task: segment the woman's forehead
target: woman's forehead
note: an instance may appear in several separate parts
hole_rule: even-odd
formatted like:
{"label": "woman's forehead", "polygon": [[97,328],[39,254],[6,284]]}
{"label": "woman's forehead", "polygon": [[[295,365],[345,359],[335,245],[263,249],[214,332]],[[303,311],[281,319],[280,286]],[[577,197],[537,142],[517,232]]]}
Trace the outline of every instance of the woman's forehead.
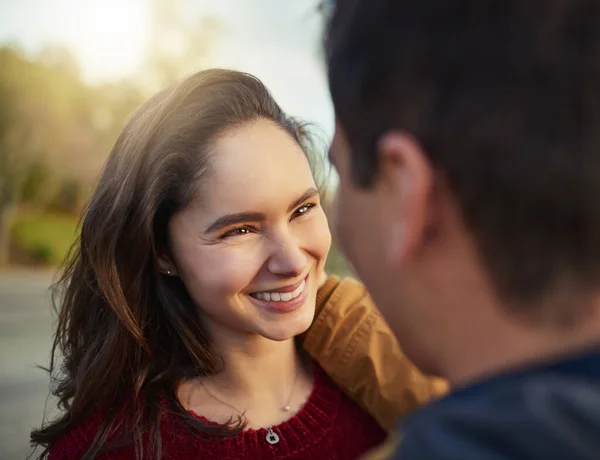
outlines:
{"label": "woman's forehead", "polygon": [[233,211],[228,208],[242,208],[280,201],[285,203],[301,194],[314,184],[312,173],[305,153],[295,140],[283,129],[266,120],[260,120],[229,131],[217,141],[211,162],[211,171],[203,188],[203,208],[226,210],[226,212],[240,212],[247,209],[237,209]]}

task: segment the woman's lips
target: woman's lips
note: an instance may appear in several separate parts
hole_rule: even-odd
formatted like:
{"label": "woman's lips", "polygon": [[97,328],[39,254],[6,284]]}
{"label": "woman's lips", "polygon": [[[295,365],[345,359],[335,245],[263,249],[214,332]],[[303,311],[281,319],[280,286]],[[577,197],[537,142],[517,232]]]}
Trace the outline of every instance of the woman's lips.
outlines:
{"label": "woman's lips", "polygon": [[307,298],[309,281],[309,274],[296,287],[292,286],[293,290],[269,291],[250,294],[251,300],[270,311],[277,313],[285,313],[297,310],[304,304]]}

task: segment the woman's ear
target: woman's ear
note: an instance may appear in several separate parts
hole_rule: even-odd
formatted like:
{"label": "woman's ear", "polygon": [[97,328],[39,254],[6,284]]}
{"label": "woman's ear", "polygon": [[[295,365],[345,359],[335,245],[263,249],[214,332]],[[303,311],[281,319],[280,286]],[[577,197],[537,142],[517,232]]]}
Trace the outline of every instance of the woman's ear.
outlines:
{"label": "woman's ear", "polygon": [[169,276],[179,276],[175,265],[171,258],[165,255],[158,256],[158,263],[161,274],[162,273]]}

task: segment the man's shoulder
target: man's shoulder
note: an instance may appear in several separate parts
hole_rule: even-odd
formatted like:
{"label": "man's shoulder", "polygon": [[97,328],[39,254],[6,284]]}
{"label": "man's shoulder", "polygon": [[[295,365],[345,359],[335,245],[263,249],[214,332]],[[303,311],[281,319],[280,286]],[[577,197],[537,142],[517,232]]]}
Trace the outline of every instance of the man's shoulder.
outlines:
{"label": "man's shoulder", "polygon": [[480,459],[484,460],[525,459],[555,459],[588,460],[600,458],[600,380],[589,376],[546,372],[533,372],[523,375],[493,379],[485,384],[458,391],[408,417],[399,427],[401,437],[395,454],[387,458],[412,459]]}

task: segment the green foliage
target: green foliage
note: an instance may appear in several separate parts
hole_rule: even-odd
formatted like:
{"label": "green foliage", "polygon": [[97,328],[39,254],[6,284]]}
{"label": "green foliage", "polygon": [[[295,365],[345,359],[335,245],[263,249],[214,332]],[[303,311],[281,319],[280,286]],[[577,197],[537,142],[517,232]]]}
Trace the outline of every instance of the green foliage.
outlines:
{"label": "green foliage", "polygon": [[[80,207],[82,198],[95,180],[121,129],[132,112],[146,97],[134,83],[122,82],[98,87],[85,84],[80,78],[75,61],[66,49],[51,48],[34,59],[27,57],[17,50],[7,47],[0,47],[0,216],[10,216],[12,210],[24,206],[73,213]],[[37,250],[27,246],[31,256],[42,261],[55,261],[58,256],[55,244],[37,246]],[[0,265],[7,261],[10,219],[4,217],[0,222]]]}
{"label": "green foliage", "polygon": [[343,277],[348,276],[352,276],[351,270],[347,262],[338,247],[334,244],[331,249],[327,262],[326,266],[326,270],[328,274],[334,274]]}
{"label": "green foliage", "polygon": [[17,217],[11,231],[13,243],[19,246],[33,262],[44,264],[60,264],[77,236],[77,222],[75,218],[56,214],[45,213],[43,214],[21,216]]}
{"label": "green foliage", "polygon": [[132,82],[122,82],[101,86],[90,86],[85,84],[74,69],[67,50],[55,50],[36,59],[29,59],[12,48],[0,47],[0,196],[4,196],[13,201],[20,201],[24,192],[24,198],[39,197],[43,187],[54,187],[56,181],[70,180],[88,184],[94,181],[101,166],[130,114],[146,97]]}
{"label": "green foliage", "polygon": [[45,204],[47,194],[48,184],[51,179],[51,177],[48,166],[42,161],[33,162],[24,178],[22,186],[21,198],[22,202],[30,204],[41,205]]}
{"label": "green foliage", "polygon": [[30,251],[30,255],[33,261],[37,264],[47,265],[53,262],[53,249],[49,246],[47,242],[42,243],[38,243],[32,247]]}
{"label": "green foliage", "polygon": [[[153,0],[151,4],[155,30],[142,75],[102,85],[89,85],[82,80],[77,60],[66,47],[49,45],[36,56],[26,55],[20,50],[9,46],[0,46],[0,265],[7,262],[12,212],[23,207],[49,210],[71,214],[78,211],[129,116],[149,95],[203,66],[215,39],[220,33],[219,22],[206,17],[200,23],[192,17],[184,15],[180,0]],[[56,260],[56,249],[54,244],[42,245],[27,248],[35,260]],[[172,48],[163,38],[174,34],[181,41],[182,47]]]}
{"label": "green foliage", "polygon": [[53,212],[68,214],[79,208],[80,204],[83,200],[84,191],[80,182],[73,179],[66,179],[57,186],[56,191],[47,202],[47,209]]}

